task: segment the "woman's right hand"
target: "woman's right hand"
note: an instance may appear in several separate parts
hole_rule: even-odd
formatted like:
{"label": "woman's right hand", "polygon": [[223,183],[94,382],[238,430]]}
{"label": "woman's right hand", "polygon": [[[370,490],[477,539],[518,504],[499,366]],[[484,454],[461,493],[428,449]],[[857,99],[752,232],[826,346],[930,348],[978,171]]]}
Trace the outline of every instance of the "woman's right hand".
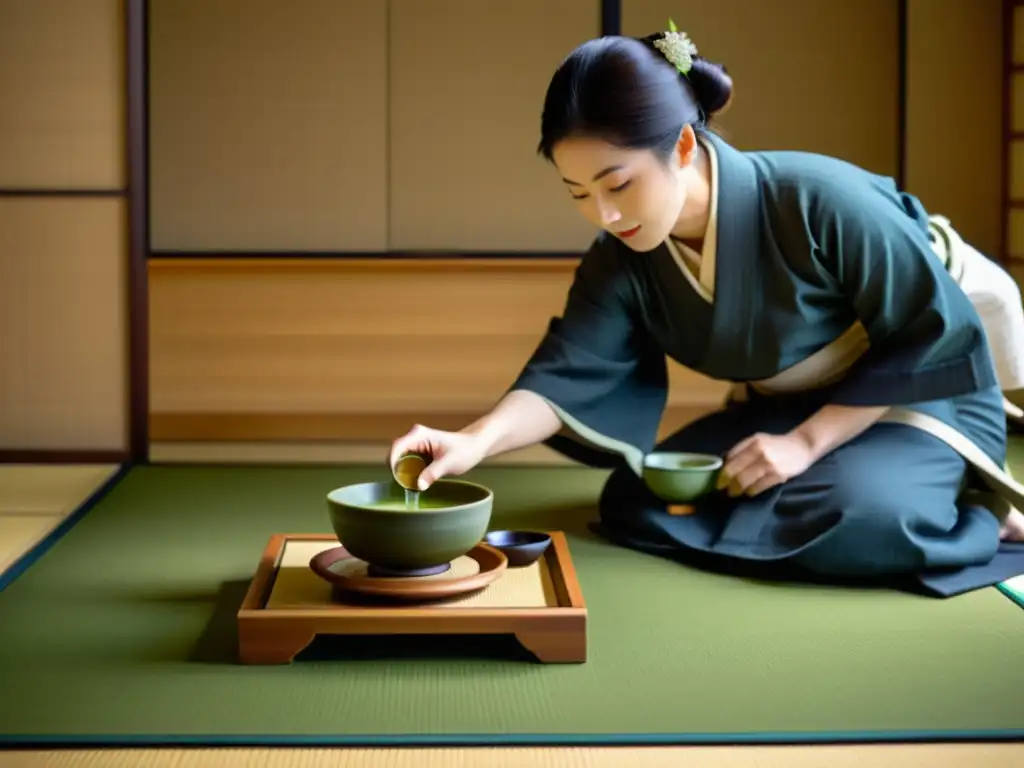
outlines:
{"label": "woman's right hand", "polygon": [[483,438],[477,434],[466,432],[450,432],[433,429],[417,424],[407,433],[393,442],[390,453],[390,466],[393,467],[400,456],[407,453],[420,453],[432,458],[431,462],[419,476],[418,483],[420,491],[425,490],[432,484],[442,477],[463,474],[476,466],[486,457],[487,447]]}

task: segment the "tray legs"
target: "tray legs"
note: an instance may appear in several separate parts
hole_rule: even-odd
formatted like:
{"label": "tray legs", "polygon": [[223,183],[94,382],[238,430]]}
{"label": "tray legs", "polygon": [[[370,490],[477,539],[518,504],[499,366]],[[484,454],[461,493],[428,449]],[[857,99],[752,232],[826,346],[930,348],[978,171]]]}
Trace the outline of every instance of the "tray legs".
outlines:
{"label": "tray legs", "polygon": [[516,640],[540,661],[544,663],[584,663],[586,659],[586,638],[583,634],[558,631],[532,630],[520,630],[515,632]]}
{"label": "tray legs", "polygon": [[316,633],[300,629],[276,629],[271,632],[265,631],[259,632],[239,627],[239,662],[243,664],[287,664],[313,641]]}

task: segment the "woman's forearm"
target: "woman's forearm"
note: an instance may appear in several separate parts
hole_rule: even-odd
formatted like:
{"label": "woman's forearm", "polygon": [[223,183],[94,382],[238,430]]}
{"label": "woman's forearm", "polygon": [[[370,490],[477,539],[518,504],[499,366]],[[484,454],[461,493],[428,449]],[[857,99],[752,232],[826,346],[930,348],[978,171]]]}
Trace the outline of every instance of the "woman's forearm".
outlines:
{"label": "woman's forearm", "polygon": [[557,433],[562,427],[562,421],[544,399],[532,392],[524,390],[515,390],[510,392],[487,414],[460,431],[478,436],[484,441],[487,457],[540,443]]}
{"label": "woman's forearm", "polygon": [[874,407],[861,407],[829,405],[822,408],[793,430],[792,434],[806,442],[815,461],[860,434],[877,421],[888,411],[888,406]]}

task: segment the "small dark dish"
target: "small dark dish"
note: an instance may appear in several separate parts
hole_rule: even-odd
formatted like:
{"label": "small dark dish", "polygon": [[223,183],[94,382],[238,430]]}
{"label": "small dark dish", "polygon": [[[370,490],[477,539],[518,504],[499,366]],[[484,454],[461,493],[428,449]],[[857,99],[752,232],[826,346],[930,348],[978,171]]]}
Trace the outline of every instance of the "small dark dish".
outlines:
{"label": "small dark dish", "polygon": [[531,564],[539,559],[551,543],[551,537],[547,534],[539,532],[499,530],[487,533],[484,539],[485,543],[502,552],[508,558],[508,567],[519,567]]}

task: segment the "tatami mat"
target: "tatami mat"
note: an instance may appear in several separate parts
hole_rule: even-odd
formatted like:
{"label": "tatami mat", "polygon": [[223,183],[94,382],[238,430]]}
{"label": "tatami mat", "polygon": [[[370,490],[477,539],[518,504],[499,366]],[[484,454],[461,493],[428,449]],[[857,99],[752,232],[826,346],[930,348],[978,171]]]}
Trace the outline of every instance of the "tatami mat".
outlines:
{"label": "tatami mat", "polygon": [[[630,765],[636,768],[703,766],[709,768],[783,768],[858,768],[862,765],[941,768],[1007,768],[1024,765],[1024,744],[970,744],[936,745],[923,744],[792,747],[571,748],[560,749],[518,748],[470,749],[274,749],[31,750],[0,752],[1,768],[126,768],[143,765],[149,768],[327,768],[431,768],[514,768],[529,766],[540,768],[609,768]],[[41,539],[118,470],[116,466],[30,466],[0,465],[0,572]],[[280,444],[249,451],[220,450],[217,456],[184,450],[175,456],[163,455],[163,460],[259,460],[272,455],[281,460]],[[326,446],[316,453],[331,460],[364,461],[379,455],[380,446],[366,446],[357,451]],[[519,456],[523,463],[544,462],[544,456]],[[309,452],[298,451],[290,457],[299,462],[309,458]]]}
{"label": "tatami mat", "polygon": [[52,514],[19,515],[4,513],[0,515],[0,573],[12,565],[27,551],[33,547],[64,519],[64,515]]}
{"label": "tatami mat", "polygon": [[0,515],[11,513],[16,515],[37,514],[70,514],[85,499],[117,471],[117,465],[30,465],[9,464],[0,466]]}
{"label": "tatami mat", "polygon": [[[0,573],[15,563],[21,556],[44,538],[118,470],[117,465],[50,465],[44,466],[9,464],[0,466]],[[0,767],[5,764],[0,756]]]}
{"label": "tatami mat", "polygon": [[880,745],[876,746],[798,747],[577,748],[565,749],[511,748],[442,749],[239,749],[75,751],[47,751],[0,754],[0,765],[4,768],[178,768],[625,768],[843,768],[1012,768],[1024,765],[1024,754],[1017,745]]}

